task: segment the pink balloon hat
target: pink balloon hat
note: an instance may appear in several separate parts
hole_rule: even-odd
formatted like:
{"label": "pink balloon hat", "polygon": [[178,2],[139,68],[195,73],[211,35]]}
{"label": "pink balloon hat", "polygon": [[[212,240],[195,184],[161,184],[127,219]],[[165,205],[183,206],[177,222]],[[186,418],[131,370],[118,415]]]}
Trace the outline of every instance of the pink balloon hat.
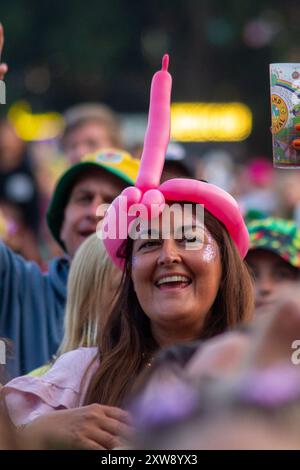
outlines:
{"label": "pink balloon hat", "polygon": [[[152,213],[150,209],[155,205],[162,211],[166,201],[199,203],[225,226],[236,246],[241,258],[245,258],[249,245],[249,235],[243,218],[237,203],[231,195],[215,185],[192,179],[185,179],[177,178],[166,181],[160,185],[160,181],[165,159],[166,152],[170,137],[170,106],[172,79],[168,71],[169,56],[165,54],[162,60],[162,69],[153,76],[150,95],[150,103],[148,121],[140,167],[136,181],[135,186],[126,188],[113,202],[106,213],[103,223],[103,241],[109,255],[117,266],[123,268],[124,260],[118,256],[118,252],[123,242],[128,236],[129,226],[138,215],[133,215],[129,208],[141,204],[148,209],[148,217]],[[106,232],[105,228],[115,226],[113,233]],[[119,223],[122,218],[122,224]]]}

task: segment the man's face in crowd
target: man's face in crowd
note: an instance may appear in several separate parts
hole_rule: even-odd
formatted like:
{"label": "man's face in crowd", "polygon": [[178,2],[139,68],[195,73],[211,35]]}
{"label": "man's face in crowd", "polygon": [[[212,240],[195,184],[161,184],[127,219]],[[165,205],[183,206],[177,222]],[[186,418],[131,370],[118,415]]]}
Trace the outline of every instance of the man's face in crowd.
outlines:
{"label": "man's face in crowd", "polygon": [[95,170],[90,170],[80,177],[75,184],[72,189],[69,200],[65,208],[64,217],[60,233],[60,238],[64,243],[68,254],[73,257],[75,253],[83,241],[90,235],[96,231],[97,225],[101,218],[95,215],[99,204],[110,204],[120,193],[127,185],[127,184],[115,176],[104,170],[97,169]]}
{"label": "man's face in crowd", "polygon": [[273,311],[276,306],[280,304],[286,291],[292,289],[299,290],[300,284],[300,271],[281,258],[278,254],[268,250],[259,249],[249,250],[246,260],[251,269],[254,276],[255,298],[255,305],[256,313],[267,313]]}
{"label": "man's face in crowd", "polygon": [[102,148],[115,146],[112,140],[107,126],[99,121],[92,120],[77,126],[73,129],[69,131],[64,140],[64,151],[70,163],[74,164],[80,161],[83,156],[89,153],[93,153]]}

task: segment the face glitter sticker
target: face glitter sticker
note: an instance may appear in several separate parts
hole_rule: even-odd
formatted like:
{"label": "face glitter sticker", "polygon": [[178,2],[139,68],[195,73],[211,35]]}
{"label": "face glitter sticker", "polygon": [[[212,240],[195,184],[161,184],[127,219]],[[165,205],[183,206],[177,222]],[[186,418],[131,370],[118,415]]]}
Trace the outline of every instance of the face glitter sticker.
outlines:
{"label": "face glitter sticker", "polygon": [[208,263],[212,262],[216,259],[217,255],[216,243],[215,241],[209,233],[207,239],[208,243],[205,245],[203,255],[203,260]]}

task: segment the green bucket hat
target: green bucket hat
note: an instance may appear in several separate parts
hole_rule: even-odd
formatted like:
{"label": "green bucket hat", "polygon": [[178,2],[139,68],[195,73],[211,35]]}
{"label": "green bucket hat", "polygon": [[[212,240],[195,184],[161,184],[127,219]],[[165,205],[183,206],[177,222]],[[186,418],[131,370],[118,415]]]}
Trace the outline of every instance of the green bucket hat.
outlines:
{"label": "green bucket hat", "polygon": [[58,181],[51,200],[46,216],[49,229],[54,238],[65,251],[65,245],[60,238],[60,232],[64,216],[64,211],[69,199],[72,188],[79,175],[88,169],[93,168],[102,169],[106,172],[113,174],[129,185],[134,185],[138,172],[140,161],[134,158],[128,153],[122,150],[114,149],[103,149],[95,153],[86,155],[80,162],[72,166],[67,170],[63,174]]}
{"label": "green bucket hat", "polygon": [[300,268],[300,230],[294,221],[271,217],[253,221],[247,224],[250,237],[250,246],[249,251],[256,249],[263,249],[274,252],[291,265],[297,268]]}

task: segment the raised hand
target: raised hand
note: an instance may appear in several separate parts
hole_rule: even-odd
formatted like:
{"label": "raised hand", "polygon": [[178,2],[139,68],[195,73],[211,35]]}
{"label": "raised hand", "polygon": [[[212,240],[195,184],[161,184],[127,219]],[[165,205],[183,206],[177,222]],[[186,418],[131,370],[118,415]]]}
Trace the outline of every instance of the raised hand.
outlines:
{"label": "raised hand", "polygon": [[3,80],[8,70],[8,67],[6,63],[1,63],[1,57],[4,44],[4,30],[2,25],[0,22],[0,80]]}

